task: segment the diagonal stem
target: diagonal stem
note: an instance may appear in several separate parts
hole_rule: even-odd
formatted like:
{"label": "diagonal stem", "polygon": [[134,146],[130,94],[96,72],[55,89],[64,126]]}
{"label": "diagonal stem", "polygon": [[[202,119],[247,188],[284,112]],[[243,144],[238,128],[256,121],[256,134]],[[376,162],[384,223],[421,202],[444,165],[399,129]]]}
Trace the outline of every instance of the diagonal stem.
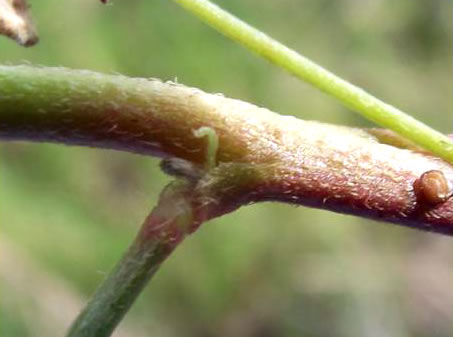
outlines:
{"label": "diagonal stem", "polygon": [[190,190],[193,188],[187,183],[179,181],[169,184],[162,193],[158,204],[145,221],[140,232],[121,260],[104,282],[100,285],[92,298],[73,324],[68,333],[67,337],[101,337],[110,336],[114,329],[132,305],[143,289],[158,269],[161,264],[184,238],[193,225]]}
{"label": "diagonal stem", "polygon": [[203,21],[231,39],[243,45],[247,48],[328,94],[336,98],[348,107],[370,120],[381,126],[392,130],[451,163],[453,163],[453,143],[451,139],[424,124],[398,109],[382,101],[356,86],[344,80],[303,56],[234,16],[207,0],[173,0]]}

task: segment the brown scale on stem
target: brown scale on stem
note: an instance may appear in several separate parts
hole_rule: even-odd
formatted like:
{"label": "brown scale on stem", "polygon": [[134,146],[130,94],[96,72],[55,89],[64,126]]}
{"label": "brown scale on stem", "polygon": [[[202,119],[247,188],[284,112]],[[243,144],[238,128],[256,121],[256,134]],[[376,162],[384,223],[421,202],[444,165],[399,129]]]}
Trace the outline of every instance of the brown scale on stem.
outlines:
{"label": "brown scale on stem", "polygon": [[448,182],[445,176],[441,171],[435,170],[431,170],[422,174],[419,179],[414,182],[414,190],[416,194],[418,199],[422,202],[427,203],[431,205],[435,205],[446,202],[451,195],[451,190],[449,186]]}

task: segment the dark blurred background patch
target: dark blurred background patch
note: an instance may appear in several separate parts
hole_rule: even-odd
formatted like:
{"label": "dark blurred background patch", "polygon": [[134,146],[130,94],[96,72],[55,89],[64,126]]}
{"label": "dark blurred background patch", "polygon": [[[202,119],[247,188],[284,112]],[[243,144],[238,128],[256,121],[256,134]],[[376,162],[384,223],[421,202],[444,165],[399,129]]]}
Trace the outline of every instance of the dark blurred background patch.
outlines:
{"label": "dark blurred background patch", "polygon": [[[129,314],[116,336],[348,336],[451,336],[453,325],[453,247],[451,238],[306,208],[268,203],[246,207],[234,213],[206,224],[171,256]],[[157,159],[110,151],[42,144],[2,143],[0,147],[0,199],[1,229],[0,254],[1,309],[0,334],[4,336],[60,336],[90,294],[121,255],[156,200],[158,193],[169,179],[159,172]],[[25,49],[4,38],[0,39],[0,62],[10,64],[29,62],[40,65],[90,69],[104,72],[172,80],[254,103],[284,114],[326,122],[356,126],[371,125],[335,101],[234,44],[168,0],[117,0],[106,6],[95,0],[32,1],[32,11],[42,39],[36,47]],[[453,133],[452,68],[453,2],[445,0],[296,0],[265,1],[259,0],[217,0],[219,4],[329,69],[445,133]]]}

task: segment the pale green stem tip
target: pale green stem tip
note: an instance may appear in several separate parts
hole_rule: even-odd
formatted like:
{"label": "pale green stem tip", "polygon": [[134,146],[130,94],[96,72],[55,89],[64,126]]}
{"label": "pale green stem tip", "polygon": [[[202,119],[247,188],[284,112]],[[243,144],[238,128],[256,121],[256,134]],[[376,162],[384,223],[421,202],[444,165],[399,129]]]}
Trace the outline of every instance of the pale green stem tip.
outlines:
{"label": "pale green stem tip", "polygon": [[207,137],[207,145],[206,158],[205,167],[208,171],[216,166],[216,158],[218,147],[219,139],[218,141],[218,136],[216,132],[213,128],[209,127],[202,127],[194,131],[195,137],[200,138]]}

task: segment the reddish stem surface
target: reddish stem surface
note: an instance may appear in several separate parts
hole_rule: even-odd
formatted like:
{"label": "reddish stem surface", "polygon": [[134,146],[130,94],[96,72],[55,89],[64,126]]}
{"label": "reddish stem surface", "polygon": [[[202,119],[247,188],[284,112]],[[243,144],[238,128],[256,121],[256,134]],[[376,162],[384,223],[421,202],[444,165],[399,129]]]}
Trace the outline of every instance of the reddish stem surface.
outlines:
{"label": "reddish stem surface", "polygon": [[[271,200],[310,206],[411,226],[419,229],[453,235],[453,197],[437,204],[428,203],[416,193],[415,182],[427,171],[436,170],[442,173],[450,190],[453,184],[453,167],[442,160],[429,155],[380,143],[378,135],[362,130],[300,120],[293,117],[283,116],[244,102],[206,93],[196,89],[154,80],[138,79],[57,68],[9,67],[0,66],[0,84],[2,91],[0,98],[0,139],[11,140],[45,141],[116,149],[167,157],[177,157],[188,161],[200,168],[204,166],[206,145],[203,139],[196,138],[192,132],[203,126],[213,128],[219,137],[217,156],[218,167],[196,186],[200,189],[216,188],[215,193],[208,193],[223,201],[225,210],[253,202]],[[403,147],[405,142],[397,142],[392,136],[386,141]]]}

